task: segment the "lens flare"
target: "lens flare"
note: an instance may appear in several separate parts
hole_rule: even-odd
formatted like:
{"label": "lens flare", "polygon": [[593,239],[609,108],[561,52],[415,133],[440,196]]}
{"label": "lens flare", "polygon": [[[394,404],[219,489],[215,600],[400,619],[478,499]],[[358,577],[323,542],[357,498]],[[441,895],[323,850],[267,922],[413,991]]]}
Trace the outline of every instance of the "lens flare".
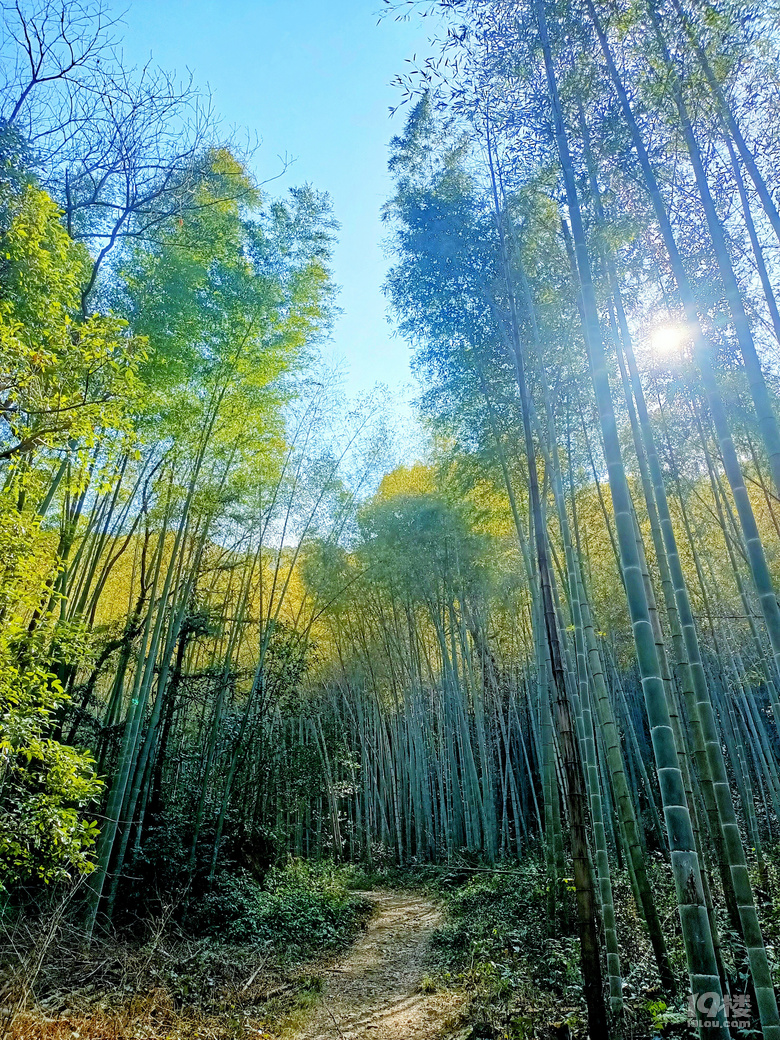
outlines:
{"label": "lens flare", "polygon": [[655,327],[650,334],[649,341],[652,352],[659,356],[671,356],[680,353],[690,337],[687,328],[683,324],[668,323]]}

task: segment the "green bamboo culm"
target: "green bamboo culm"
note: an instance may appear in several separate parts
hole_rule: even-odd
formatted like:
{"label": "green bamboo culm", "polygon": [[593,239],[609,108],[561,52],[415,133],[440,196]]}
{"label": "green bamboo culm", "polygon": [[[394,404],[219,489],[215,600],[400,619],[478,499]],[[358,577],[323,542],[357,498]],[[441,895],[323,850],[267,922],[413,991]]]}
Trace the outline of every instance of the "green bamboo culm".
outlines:
{"label": "green bamboo culm", "polygon": [[599,412],[623,574],[662,799],[692,994],[715,993],[720,1003],[714,1033],[727,1037],[729,1033],[722,1006],[722,991],[702,885],[701,873],[660,671],[637,550],[630,494],[623,464],[588,253],[575,178],[558,90],[547,26],[544,0],[534,0],[533,6],[546,73],[554,131],[572,229],[586,325],[584,332],[590,355],[591,374]]}

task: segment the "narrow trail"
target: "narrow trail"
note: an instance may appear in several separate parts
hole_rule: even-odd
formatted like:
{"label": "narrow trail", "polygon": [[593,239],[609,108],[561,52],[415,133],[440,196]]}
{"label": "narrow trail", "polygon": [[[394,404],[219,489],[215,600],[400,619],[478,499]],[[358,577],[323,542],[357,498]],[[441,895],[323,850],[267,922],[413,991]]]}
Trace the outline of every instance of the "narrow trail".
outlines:
{"label": "narrow trail", "polygon": [[357,1040],[369,1037],[373,1040],[432,1040],[453,1036],[458,1012],[465,1002],[464,995],[451,992],[425,994],[420,991],[420,983],[426,973],[431,936],[442,920],[442,913],[431,900],[410,893],[370,892],[365,895],[376,903],[377,910],[363,936],[337,961],[324,971],[326,979],[321,1002],[302,1028],[285,1034],[286,1040]]}

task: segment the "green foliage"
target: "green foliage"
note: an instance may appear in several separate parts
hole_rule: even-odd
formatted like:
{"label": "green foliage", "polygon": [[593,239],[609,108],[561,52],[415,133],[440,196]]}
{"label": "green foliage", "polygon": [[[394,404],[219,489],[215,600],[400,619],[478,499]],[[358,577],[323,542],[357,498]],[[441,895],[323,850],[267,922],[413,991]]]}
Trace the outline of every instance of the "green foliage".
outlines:
{"label": "green foliage", "polygon": [[458,584],[463,591],[465,582],[469,591],[480,588],[483,562],[480,557],[488,543],[476,533],[467,505],[449,502],[441,495],[422,493],[394,495],[387,499],[377,496],[364,508],[360,516],[360,525],[363,536],[362,553],[374,587],[405,594],[433,608],[448,588]]}
{"label": "green foliage", "polygon": [[135,248],[122,262],[114,303],[126,315],[134,331],[146,338],[150,347],[139,373],[145,388],[145,401],[135,420],[148,437],[174,437],[181,446],[203,433],[201,425],[219,402],[219,418],[211,432],[215,451],[221,445],[257,467],[259,454],[267,468],[269,459],[278,453],[283,425],[279,407],[290,397],[283,378],[304,364],[313,341],[329,324],[333,290],[329,277],[331,219],[328,199],[310,190],[292,191],[288,201],[266,205],[246,170],[230,152],[222,148],[209,155],[208,172],[191,186],[186,213],[161,225],[154,241]]}
{"label": "green foliage", "polygon": [[223,872],[216,878],[213,890],[191,907],[186,918],[186,927],[197,934],[209,935],[227,942],[268,944],[277,954],[294,959],[316,951],[339,948],[351,941],[368,916],[369,908],[365,901],[350,894],[338,869],[327,863],[319,864],[291,861],[286,867],[272,869],[262,886],[246,871]]}
{"label": "green foliage", "polygon": [[472,984],[489,984],[497,996],[506,996],[521,982],[570,1000],[579,998],[581,979],[578,964],[578,939],[570,932],[551,931],[546,915],[546,876],[542,864],[531,862],[523,865],[515,875],[483,875],[454,891],[448,901],[449,921],[437,936],[437,945],[450,967],[465,972]]}
{"label": "green foliage", "polygon": [[96,824],[82,815],[102,789],[89,753],[64,745],[50,736],[52,715],[63,703],[63,692],[46,659],[45,628],[31,635],[26,628],[27,611],[36,606],[45,592],[50,549],[36,517],[20,512],[7,492],[0,497],[0,608],[4,614],[0,633],[0,888],[8,889],[19,883],[35,881],[51,884],[91,870],[90,856],[97,834]]}
{"label": "green foliage", "polygon": [[[32,676],[26,675],[23,684],[27,700],[6,701],[7,707],[0,721],[0,753],[8,759],[0,791],[0,887],[9,888],[21,882],[36,880],[47,884],[67,880],[92,869],[91,855],[98,832],[97,824],[83,817],[82,812],[95,798],[103,786],[94,771],[94,761],[89,753],[64,745],[42,733],[48,715],[57,703],[52,699],[58,692],[49,675],[41,671]],[[10,686],[18,693],[17,677],[10,670]]]}
{"label": "green foliage", "polygon": [[61,709],[65,696],[51,669],[66,653],[76,659],[84,653],[84,634],[78,625],[63,625],[57,650],[51,647],[50,593],[56,576],[56,544],[42,528],[35,506],[46,490],[48,464],[36,469],[35,463],[45,452],[93,445],[105,430],[121,431],[135,393],[135,361],[139,344],[124,333],[125,323],[111,316],[80,316],[81,284],[88,268],[87,250],[70,240],[54,201],[41,189],[22,178],[9,176],[1,185],[3,219],[0,234],[2,297],[0,308],[0,362],[3,404],[0,459],[11,460],[0,501],[0,770],[0,885],[7,889],[24,882],[56,883],[89,871],[98,827],[82,815],[101,790],[91,754],[63,744],[51,736],[52,716]]}
{"label": "green foliage", "polygon": [[0,369],[2,376],[3,458],[28,455],[43,447],[56,448],[79,441],[92,445],[100,430],[121,428],[126,421],[128,408],[137,393],[135,370],[141,342],[126,335],[126,322],[110,315],[79,316],[81,285],[88,269],[88,254],[83,246],[72,241],[62,223],[60,211],[46,192],[30,183],[13,192],[7,183],[0,186],[7,218],[0,234],[2,301],[0,305]]}

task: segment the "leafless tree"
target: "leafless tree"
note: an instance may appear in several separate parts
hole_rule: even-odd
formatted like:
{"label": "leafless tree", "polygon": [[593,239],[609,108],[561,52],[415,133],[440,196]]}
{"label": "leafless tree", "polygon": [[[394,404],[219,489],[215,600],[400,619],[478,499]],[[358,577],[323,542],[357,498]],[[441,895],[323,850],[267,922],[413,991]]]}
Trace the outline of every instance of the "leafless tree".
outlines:
{"label": "leafless tree", "polygon": [[111,17],[103,0],[80,0],[76,2],[43,0],[33,4],[15,0],[2,6],[2,40],[0,53],[6,70],[3,92],[2,114],[5,121],[14,124],[32,140],[41,133],[40,126],[46,127],[44,133],[55,130],[55,126],[47,125],[46,115],[66,115],[59,104],[52,107],[52,92],[62,97],[80,88],[99,74],[101,63],[114,58],[116,45],[113,33],[117,20]]}
{"label": "leafless tree", "polygon": [[190,74],[184,80],[148,64],[140,69],[126,67],[116,37],[118,22],[103,0],[16,0],[3,6],[0,56],[7,71],[0,104],[3,122],[16,128],[32,148],[42,180],[63,208],[70,234],[89,243],[95,261],[82,293],[84,311],[109,254],[122,240],[146,238],[193,201],[192,184],[205,174],[218,133],[210,96],[196,87]]}

